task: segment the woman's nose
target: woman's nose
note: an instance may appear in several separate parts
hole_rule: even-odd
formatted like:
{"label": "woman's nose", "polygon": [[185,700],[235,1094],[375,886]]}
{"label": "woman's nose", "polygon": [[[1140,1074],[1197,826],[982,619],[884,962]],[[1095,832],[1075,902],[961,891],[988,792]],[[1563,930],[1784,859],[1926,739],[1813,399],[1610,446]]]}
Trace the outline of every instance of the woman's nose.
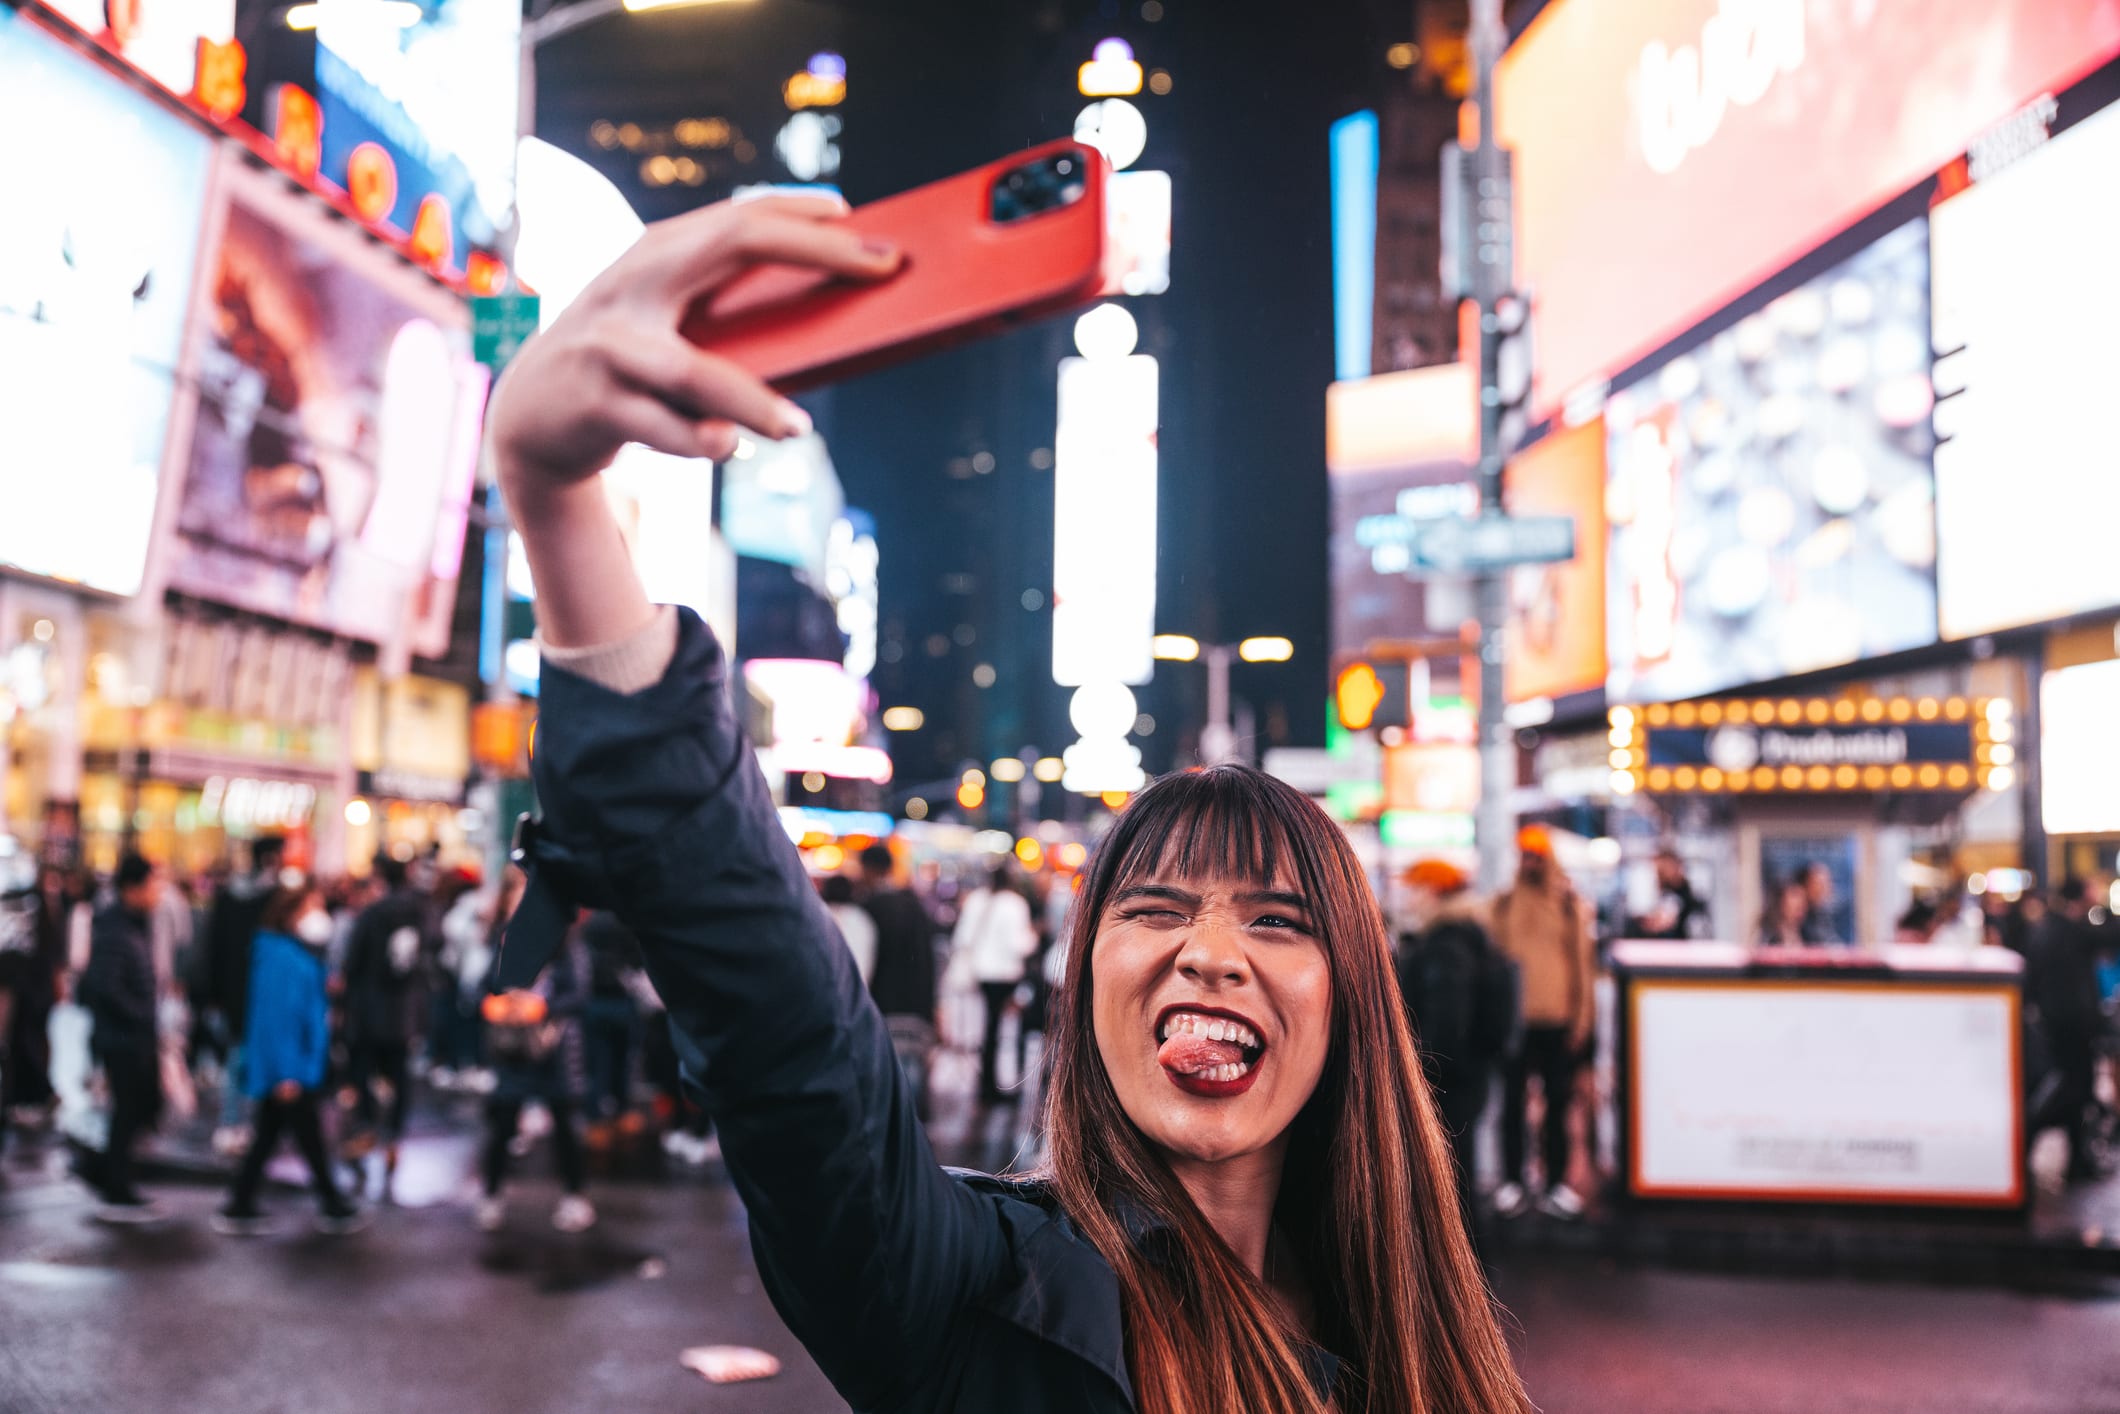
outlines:
{"label": "woman's nose", "polygon": [[1249,980],[1250,969],[1239,931],[1203,922],[1191,929],[1175,960],[1175,965],[1180,974],[1201,985],[1213,987],[1237,985]]}

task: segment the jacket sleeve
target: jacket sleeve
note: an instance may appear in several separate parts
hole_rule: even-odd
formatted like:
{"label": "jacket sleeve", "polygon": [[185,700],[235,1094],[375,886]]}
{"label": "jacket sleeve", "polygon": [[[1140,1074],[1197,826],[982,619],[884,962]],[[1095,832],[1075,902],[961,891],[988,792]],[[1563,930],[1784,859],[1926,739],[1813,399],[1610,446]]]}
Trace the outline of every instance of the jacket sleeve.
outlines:
{"label": "jacket sleeve", "polygon": [[933,1364],[966,1305],[988,1289],[1009,1261],[995,1207],[946,1175],[935,1162],[883,1023],[787,837],[729,701],[727,660],[697,615],[682,610],[677,652],[660,683],[624,696],[548,663],[543,676],[534,773],[542,814],[522,848],[533,880],[502,949],[550,947],[524,928],[572,923],[574,907],[610,908],[639,937],[647,969],[667,1008],[679,1057],[718,1125],[728,1170],[748,1211],[759,1266],[779,1312],[851,1404],[874,1408]]}

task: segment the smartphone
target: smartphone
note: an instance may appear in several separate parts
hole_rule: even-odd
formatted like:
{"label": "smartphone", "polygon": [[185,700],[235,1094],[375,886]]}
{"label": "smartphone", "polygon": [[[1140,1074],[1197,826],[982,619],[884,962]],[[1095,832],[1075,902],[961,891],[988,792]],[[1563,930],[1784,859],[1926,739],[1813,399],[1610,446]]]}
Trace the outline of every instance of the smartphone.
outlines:
{"label": "smartphone", "polygon": [[872,284],[784,266],[761,266],[694,304],[680,327],[690,342],[735,362],[786,393],[866,372],[1069,309],[1096,298],[1105,287],[1107,159],[1097,149],[1063,139],[852,211],[848,224],[864,235],[893,242],[906,254],[896,275]]}

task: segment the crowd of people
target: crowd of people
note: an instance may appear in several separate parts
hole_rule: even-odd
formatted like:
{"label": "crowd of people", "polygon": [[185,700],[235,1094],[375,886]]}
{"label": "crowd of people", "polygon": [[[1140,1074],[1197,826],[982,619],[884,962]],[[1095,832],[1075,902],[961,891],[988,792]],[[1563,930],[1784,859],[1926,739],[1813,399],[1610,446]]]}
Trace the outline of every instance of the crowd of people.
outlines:
{"label": "crowd of people", "polygon": [[[479,1097],[482,1125],[474,1221],[488,1231],[505,1223],[505,1180],[531,1134],[549,1135],[563,1195],[551,1218],[565,1232],[592,1226],[587,1150],[654,1122],[667,1155],[697,1166],[715,1149],[707,1117],[687,1094],[636,939],[610,914],[585,913],[533,988],[488,996],[488,978],[523,878],[512,868],[489,888],[474,872],[381,854],[365,875],[321,882],[289,866],[284,841],[267,835],[249,843],[239,864],[209,878],[175,880],[142,856],[128,853],[106,879],[46,867],[12,891],[0,964],[0,1144],[8,1121],[63,1131],[108,1223],[152,1222],[163,1215],[138,1181],[138,1151],[156,1130],[196,1132],[235,1175],[213,1226],[234,1236],[273,1230],[261,1201],[267,1164],[289,1139],[308,1167],[322,1231],[351,1233],[368,1220],[357,1204],[373,1180],[391,1192],[416,1090]],[[1069,895],[1053,876],[982,867],[961,880],[932,869],[908,886],[889,847],[875,844],[819,884],[824,903],[870,989],[925,1111],[935,1054],[946,1041],[979,1057],[980,1098],[993,1103],[1022,1094],[1031,1038],[1041,1030],[1053,946]],[[1014,1069],[1003,1070],[1004,1040],[1013,1035]]]}

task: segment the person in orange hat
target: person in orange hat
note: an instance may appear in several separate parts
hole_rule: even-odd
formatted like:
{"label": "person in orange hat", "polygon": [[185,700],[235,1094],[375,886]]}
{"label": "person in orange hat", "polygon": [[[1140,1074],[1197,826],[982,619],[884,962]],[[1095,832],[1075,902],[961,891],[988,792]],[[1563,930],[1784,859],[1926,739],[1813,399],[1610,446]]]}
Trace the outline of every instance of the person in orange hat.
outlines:
{"label": "person in orange hat", "polygon": [[1415,913],[1425,921],[1419,932],[1402,938],[1397,963],[1398,981],[1414,1030],[1422,1065],[1451,1139],[1459,1179],[1458,1193],[1466,1224],[1477,1245],[1481,1237],[1476,1202],[1478,1187],[1473,1136],[1490,1098],[1494,1071],[1513,1047],[1519,1020],[1519,985],[1515,967],[1495,945],[1480,918],[1466,873],[1448,861],[1429,857],[1411,866],[1399,877],[1412,893]]}
{"label": "person in orange hat", "polygon": [[1526,1180],[1528,1089],[1534,1073],[1544,1096],[1542,1145],[1544,1189],[1537,1206],[1551,1216],[1570,1220],[1582,1215],[1584,1201],[1567,1180],[1573,1151],[1568,1122],[1577,1071],[1590,1038],[1595,1014],[1595,943],[1583,903],[1554,858],[1552,838],[1544,827],[1530,824],[1518,833],[1519,869],[1515,884],[1496,899],[1494,911],[1495,942],[1519,969],[1522,986],[1522,1041],[1505,1063],[1502,1117],[1505,1181],[1495,1194],[1495,1211],[1504,1218],[1520,1215],[1531,1202]]}

